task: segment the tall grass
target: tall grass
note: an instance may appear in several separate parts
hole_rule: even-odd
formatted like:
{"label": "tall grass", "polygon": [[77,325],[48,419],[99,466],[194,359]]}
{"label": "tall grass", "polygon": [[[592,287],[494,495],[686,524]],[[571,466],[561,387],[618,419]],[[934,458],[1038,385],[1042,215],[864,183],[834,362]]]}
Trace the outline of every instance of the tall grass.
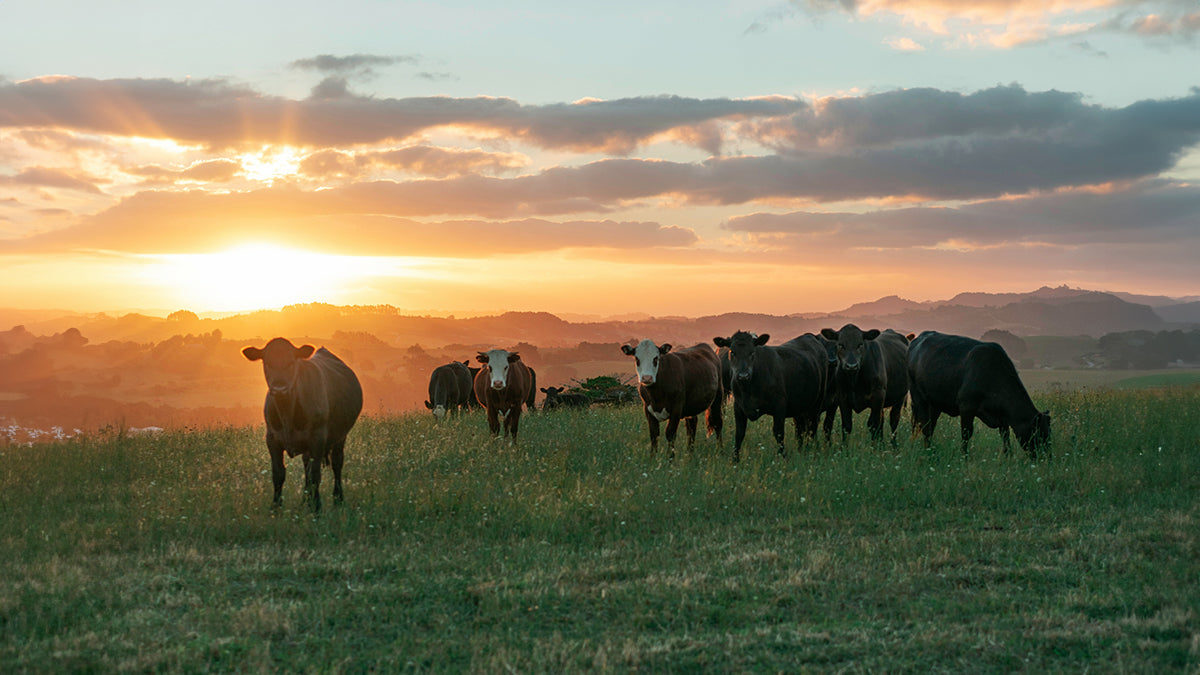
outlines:
{"label": "tall grass", "polygon": [[798,452],[789,430],[787,459],[775,454],[767,419],[751,424],[740,466],[730,464],[732,425],[723,445],[701,439],[692,453],[650,455],[644,422],[637,407],[532,415],[524,419],[518,446],[491,440],[481,415],[436,422],[426,414],[361,420],[347,447],[345,504],[313,517],[302,505],[300,460],[291,460],[282,510],[270,509],[270,471],[261,429],[208,429],[143,437],[103,436],[0,451],[0,662],[6,671],[137,670],[214,671],[604,671],[608,670],[919,671],[1174,671],[1200,669],[1200,447],[1200,388],[1147,391],[1078,391],[1043,396],[1054,416],[1054,451],[1050,461],[1031,462],[1018,450],[1003,456],[997,432],[979,428],[966,459],[958,451],[956,420],[944,420],[930,450],[903,436],[898,448],[869,442],[862,418],[847,441],[811,442]]}

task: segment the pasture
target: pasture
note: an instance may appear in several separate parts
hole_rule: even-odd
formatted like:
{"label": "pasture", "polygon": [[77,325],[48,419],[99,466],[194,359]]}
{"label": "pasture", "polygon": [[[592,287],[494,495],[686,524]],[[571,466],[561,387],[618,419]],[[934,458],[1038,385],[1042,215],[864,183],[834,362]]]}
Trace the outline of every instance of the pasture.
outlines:
{"label": "pasture", "polygon": [[1034,392],[1034,401],[1054,417],[1053,459],[1032,464],[1018,451],[1002,456],[997,432],[978,427],[969,458],[957,452],[958,421],[943,419],[931,450],[904,437],[898,448],[870,444],[861,414],[847,443],[814,443],[798,454],[789,424],[787,459],[775,455],[767,419],[751,423],[740,466],[731,466],[732,423],[722,446],[700,440],[693,455],[650,456],[642,412],[636,407],[541,413],[524,418],[517,448],[491,442],[480,412],[436,423],[428,413],[361,419],[346,447],[345,504],[312,517],[301,502],[301,463],[291,459],[281,510],[272,511],[269,463],[260,428],[199,429],[146,436],[100,434],[29,447],[0,445],[0,661],[6,672],[136,671],[341,672],[811,671],[816,672],[1197,672],[1200,661],[1200,388]]}

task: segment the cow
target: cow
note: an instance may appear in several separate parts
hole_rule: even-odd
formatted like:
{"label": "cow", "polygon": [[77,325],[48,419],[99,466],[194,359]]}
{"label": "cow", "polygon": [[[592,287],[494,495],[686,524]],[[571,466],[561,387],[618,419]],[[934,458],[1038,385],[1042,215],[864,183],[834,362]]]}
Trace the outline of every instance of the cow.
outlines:
{"label": "cow", "polygon": [[736,429],[733,462],[738,463],[746,431],[747,422],[756,420],[763,415],[771,415],[773,419],[773,432],[780,456],[785,456],[784,431],[786,419],[793,418],[798,441],[802,445],[804,437],[814,435],[823,409],[826,388],[827,350],[813,334],[805,334],[778,346],[767,346],[769,334],[756,335],[745,331],[739,331],[730,336],[713,338],[717,347],[729,347],[733,375],[732,383]]}
{"label": "cow", "polygon": [[442,419],[447,415],[469,407],[472,396],[472,383],[471,374],[465,362],[455,361],[435,368],[431,374],[429,386],[429,399],[424,402],[427,409],[431,410],[436,419]]}
{"label": "cow", "polygon": [[266,443],[270,454],[274,489],[273,507],[281,506],[281,491],[286,475],[283,454],[302,456],[305,472],[305,496],[315,513],[321,510],[320,488],[322,464],[330,465],[334,475],[334,503],[343,502],[342,471],[346,438],[362,410],[363,396],[360,384],[353,371],[335,355],[323,347],[316,351],[310,344],[298,348],[285,338],[278,337],[268,342],[264,348],[246,347],[242,352],[249,361],[262,361],[268,391],[265,400]]}
{"label": "cow", "polygon": [[657,451],[661,423],[666,422],[665,434],[669,457],[674,458],[677,430],[681,419],[685,421],[689,453],[693,450],[699,415],[704,412],[708,435],[716,435],[719,445],[723,427],[723,392],[720,361],[715,351],[703,343],[673,352],[670,344],[657,345],[651,339],[644,339],[635,346],[627,344],[620,348],[625,355],[634,357],[639,386],[638,391],[643,402],[652,453]]}
{"label": "cow", "polygon": [[829,328],[822,329],[821,335],[830,342],[835,343],[837,361],[835,387],[837,401],[841,416],[843,439],[852,431],[854,413],[870,410],[867,424],[872,440],[877,441],[883,436],[883,410],[888,407],[892,445],[896,443],[896,432],[907,394],[907,356],[908,340],[896,331],[872,329],[864,332],[854,324],[848,324],[836,331]]}
{"label": "cow", "polygon": [[717,350],[720,361],[721,369],[721,376],[723,391],[723,397],[727,400],[732,392],[732,367],[730,363],[729,348],[722,347]]}
{"label": "cow", "polygon": [[568,393],[565,388],[559,387],[546,387],[540,389],[546,396],[541,409],[548,411],[558,408],[574,408],[579,409],[588,408],[591,403],[591,398],[585,394],[579,393]]}
{"label": "cow", "polygon": [[989,427],[999,429],[1005,452],[1009,452],[1009,427],[1014,431],[1022,447],[1031,459],[1037,459],[1039,449],[1048,448],[1050,440],[1050,414],[1035,407],[1010,358],[998,343],[979,341],[968,337],[924,331],[908,345],[907,372],[911,394],[913,434],[922,433],[927,448],[939,417],[943,413],[961,418],[961,446],[964,456],[974,432],[974,420],[978,418]]}
{"label": "cow", "polygon": [[526,410],[532,413],[537,411],[535,400],[537,393],[537,380],[536,371],[530,366],[526,365],[529,375],[529,388],[527,397],[525,401]]}
{"label": "cow", "polygon": [[480,351],[476,358],[483,366],[474,381],[474,393],[479,403],[485,408],[489,427],[493,437],[500,437],[503,420],[503,433],[512,443],[516,443],[522,408],[534,394],[531,371],[521,360],[518,353],[499,349],[493,349],[486,352]]}

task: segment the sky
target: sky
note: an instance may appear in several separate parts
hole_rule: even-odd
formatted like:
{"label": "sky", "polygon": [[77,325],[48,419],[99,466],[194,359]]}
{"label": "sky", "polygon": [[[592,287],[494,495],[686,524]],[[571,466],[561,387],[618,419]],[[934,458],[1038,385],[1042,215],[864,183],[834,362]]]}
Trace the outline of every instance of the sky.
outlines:
{"label": "sky", "polygon": [[1047,285],[1177,296],[1200,295],[1200,8],[1194,0],[748,0],[672,2],[232,2],[0,0],[0,307],[104,311],[242,311],[311,302],[390,306],[421,313],[532,311],[599,315],[643,314],[697,316],[737,311],[781,314],[833,311],[888,295],[935,301],[964,291],[1023,292]]}

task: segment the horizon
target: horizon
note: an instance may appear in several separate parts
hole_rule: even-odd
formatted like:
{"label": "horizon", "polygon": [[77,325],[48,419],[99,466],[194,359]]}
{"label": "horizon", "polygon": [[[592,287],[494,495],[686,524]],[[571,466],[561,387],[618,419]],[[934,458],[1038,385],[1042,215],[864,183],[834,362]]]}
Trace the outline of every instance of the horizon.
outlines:
{"label": "horizon", "polygon": [[[703,5],[618,3],[599,13],[532,0],[513,8],[474,2],[383,4],[359,1],[301,12],[286,34],[276,30],[283,3],[192,5],[166,2],[133,11],[48,2],[0,5],[0,283],[13,309],[106,313],[139,306],[225,315],[313,303],[459,315],[530,311],[601,317],[635,314],[692,317],[738,311],[778,315],[833,312],[890,295],[931,303],[962,292],[1025,293],[1045,285],[1185,298],[1200,294],[1200,77],[1177,66],[1200,50],[1200,11],[1176,0],[1066,0],[1048,5],[1018,0],[707,3]],[[48,36],[26,27],[60,25]]]}

